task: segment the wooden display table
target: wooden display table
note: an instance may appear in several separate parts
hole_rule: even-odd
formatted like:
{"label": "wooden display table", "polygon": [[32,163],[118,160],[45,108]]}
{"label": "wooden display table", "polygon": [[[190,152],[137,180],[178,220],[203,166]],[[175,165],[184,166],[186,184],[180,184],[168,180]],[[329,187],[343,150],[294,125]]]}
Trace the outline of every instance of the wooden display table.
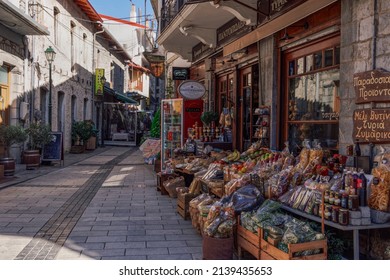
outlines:
{"label": "wooden display table", "polygon": [[[357,226],[349,225],[345,226],[328,220],[324,220],[325,225],[345,231],[352,231],[353,235],[353,252],[354,260],[360,259],[359,235],[359,231],[362,230],[379,229],[386,228],[390,228],[390,223],[378,224],[374,224]],[[283,204],[281,208],[289,212],[320,223],[321,223],[321,218],[301,211],[287,206]]]}

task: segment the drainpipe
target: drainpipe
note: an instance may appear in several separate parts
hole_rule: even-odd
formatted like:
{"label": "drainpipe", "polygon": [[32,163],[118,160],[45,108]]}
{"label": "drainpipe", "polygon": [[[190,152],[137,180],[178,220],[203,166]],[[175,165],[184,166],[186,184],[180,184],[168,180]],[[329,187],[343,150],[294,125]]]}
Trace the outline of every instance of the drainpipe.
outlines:
{"label": "drainpipe", "polygon": [[[95,83],[95,70],[96,66],[95,57],[95,47],[96,37],[97,35],[105,32],[104,28],[102,25],[102,30],[100,31],[95,32],[93,35],[93,42],[92,61],[92,94],[91,113],[91,119],[95,118],[94,117],[94,109],[95,103],[94,105]],[[98,117],[97,115],[95,121],[97,121]],[[96,23],[100,24],[99,22]]]}
{"label": "drainpipe", "polygon": [[374,10],[373,29],[372,48],[372,68],[373,70],[376,69],[376,61],[377,49],[376,47],[377,43],[378,25],[378,1],[376,0],[374,0]]}

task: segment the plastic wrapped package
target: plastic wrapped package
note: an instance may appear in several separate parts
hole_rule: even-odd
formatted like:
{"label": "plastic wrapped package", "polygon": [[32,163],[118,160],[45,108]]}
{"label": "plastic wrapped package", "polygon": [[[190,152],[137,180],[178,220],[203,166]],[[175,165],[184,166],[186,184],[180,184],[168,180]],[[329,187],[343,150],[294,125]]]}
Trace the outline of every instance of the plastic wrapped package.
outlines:
{"label": "plastic wrapped package", "polygon": [[[277,176],[277,180],[276,184],[272,184],[271,187],[271,193],[272,197],[277,198],[287,191],[288,190],[290,173],[291,172],[291,168],[287,168],[289,169],[283,170],[277,175],[272,178],[276,178]],[[273,180],[272,183],[274,182]]]}
{"label": "plastic wrapped package", "polygon": [[239,189],[229,196],[222,198],[226,202],[231,202],[235,211],[236,215],[242,212],[243,211],[247,212],[252,210],[256,208],[264,202],[264,199],[261,193],[258,188],[253,185],[250,184],[243,187]]}
{"label": "plastic wrapped package", "polygon": [[278,198],[278,201],[284,204],[288,205],[290,200],[293,195],[295,191],[295,189],[291,189],[289,190]]}
{"label": "plastic wrapped package", "polygon": [[336,174],[335,174],[329,182],[330,186],[330,190],[337,192],[339,192],[342,188],[343,187],[342,184],[343,184],[342,179],[342,174],[340,173]]}

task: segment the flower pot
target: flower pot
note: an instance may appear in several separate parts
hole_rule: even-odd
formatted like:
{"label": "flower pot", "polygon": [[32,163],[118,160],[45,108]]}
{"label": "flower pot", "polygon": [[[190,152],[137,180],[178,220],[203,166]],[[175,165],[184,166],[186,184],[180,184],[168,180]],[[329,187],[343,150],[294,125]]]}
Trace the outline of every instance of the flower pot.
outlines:
{"label": "flower pot", "polygon": [[32,170],[37,168],[40,167],[41,160],[41,156],[39,152],[39,150],[25,150],[23,156],[24,154],[24,162],[26,165],[26,169],[28,170]]}
{"label": "flower pot", "polygon": [[86,145],[86,149],[89,150],[94,150],[96,147],[96,136],[91,136],[88,140]]}
{"label": "flower pot", "polygon": [[83,145],[75,145],[71,146],[70,154],[71,153],[77,154],[79,153],[83,153],[85,150],[85,146]]}
{"label": "flower pot", "polygon": [[3,165],[4,167],[4,176],[9,177],[9,176],[13,176],[15,172],[15,160],[12,158],[0,158],[0,165]]}

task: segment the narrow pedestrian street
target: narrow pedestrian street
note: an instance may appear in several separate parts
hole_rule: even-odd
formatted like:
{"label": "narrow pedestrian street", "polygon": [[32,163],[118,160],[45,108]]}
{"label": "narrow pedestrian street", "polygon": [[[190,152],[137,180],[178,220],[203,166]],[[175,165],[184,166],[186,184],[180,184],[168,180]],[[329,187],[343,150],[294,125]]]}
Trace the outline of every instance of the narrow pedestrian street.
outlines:
{"label": "narrow pedestrian street", "polygon": [[176,260],[182,259],[189,260],[202,258],[202,239],[192,226],[190,221],[185,221],[176,213],[176,199],[161,195],[156,189],[156,176],[151,165],[145,165],[138,147],[105,147],[102,153],[97,152],[63,168],[49,167],[50,171],[45,174],[42,170],[30,171],[37,173],[42,172],[40,176],[0,189],[0,260],[29,260],[33,259],[64,260],[89,259],[116,260],[136,259],[141,260],[161,260],[165,259]]}

